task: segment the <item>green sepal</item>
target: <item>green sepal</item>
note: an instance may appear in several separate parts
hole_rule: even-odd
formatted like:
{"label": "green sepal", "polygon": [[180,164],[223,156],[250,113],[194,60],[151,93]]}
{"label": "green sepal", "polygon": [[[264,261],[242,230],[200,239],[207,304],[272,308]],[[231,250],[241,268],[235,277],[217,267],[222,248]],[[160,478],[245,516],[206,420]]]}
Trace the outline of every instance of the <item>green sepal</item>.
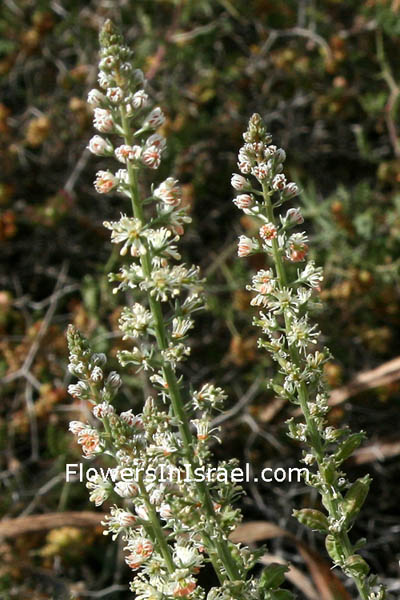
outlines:
{"label": "green sepal", "polygon": [[361,538],[354,544],[353,549],[354,553],[366,545],[367,541],[367,539],[365,538]]}
{"label": "green sepal", "polygon": [[330,459],[325,459],[322,464],[320,468],[322,474],[325,480],[328,485],[333,485],[335,482],[337,478],[337,474],[335,461]]}
{"label": "green sepal", "polygon": [[262,591],[269,590],[278,588],[285,580],[284,574],[289,570],[289,567],[284,564],[272,563],[264,568],[261,574],[259,582],[259,589]]}
{"label": "green sepal", "polygon": [[340,445],[337,451],[334,456],[336,462],[340,464],[344,461],[351,456],[355,449],[359,447],[366,437],[365,433],[361,431],[362,432],[352,434],[344,441]]}
{"label": "green sepal", "polygon": [[360,478],[353,483],[346,494],[342,503],[342,509],[348,522],[350,522],[357,516],[363,505],[368,494],[369,488],[372,480],[370,476],[368,474],[362,478]]}
{"label": "green sepal", "polygon": [[309,509],[305,508],[307,509],[295,510],[293,511],[292,515],[299,520],[299,522],[311,528],[312,530],[316,530],[325,533],[329,532],[329,523],[327,517],[323,513],[318,510],[314,509]]}
{"label": "green sepal", "polygon": [[329,555],[335,564],[343,564],[343,554],[341,551],[341,546],[335,536],[328,534],[325,540],[326,549]]}
{"label": "green sepal", "polygon": [[350,576],[355,577],[360,577],[364,578],[368,575],[370,568],[366,561],[358,554],[355,554],[348,557],[345,562],[343,568]]}
{"label": "green sepal", "polygon": [[294,596],[290,591],[286,590],[273,590],[275,591],[271,591],[269,596],[269,600],[294,600]]}

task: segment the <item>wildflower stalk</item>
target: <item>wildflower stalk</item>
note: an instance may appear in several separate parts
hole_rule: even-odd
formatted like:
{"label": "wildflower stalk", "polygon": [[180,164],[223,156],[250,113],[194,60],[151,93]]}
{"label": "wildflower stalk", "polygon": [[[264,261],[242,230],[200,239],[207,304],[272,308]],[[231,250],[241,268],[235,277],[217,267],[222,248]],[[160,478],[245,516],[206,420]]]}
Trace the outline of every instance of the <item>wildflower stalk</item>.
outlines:
{"label": "wildflower stalk", "polygon": [[[130,61],[132,54],[111,22],[106,22],[100,35],[101,49],[99,84],[104,91],[90,90],[88,101],[94,108],[94,124],[99,132],[113,137],[94,136],[89,143],[90,152],[103,157],[114,156],[125,166],[116,172],[102,170],[97,173],[95,188],[102,195],[116,191],[130,200],[132,215],[122,214],[119,221],[103,223],[111,232],[111,241],[120,245],[120,255],[132,259],[116,273],[110,273],[109,280],[117,284],[113,291],[134,291],[135,302],[123,307],[119,323],[127,348],[116,354],[121,368],[129,366],[147,373],[156,395],[146,399],[141,413],[136,415],[130,410],[117,413],[114,403],[122,382],[118,373],[113,371],[106,375],[106,355],[94,353],[86,339],[73,327],[69,327],[70,372],[80,380],[68,389],[72,396],[92,405],[93,417],[103,424],[71,422],[70,429],[77,437],[85,458],[93,459],[102,454],[109,454],[116,463],[113,482],[98,477],[87,483],[92,501],[98,506],[114,494],[125,499],[127,508],[113,507],[103,524],[114,539],[121,534],[129,554],[124,558],[131,569],[138,572],[130,585],[139,600],[185,598],[202,600],[206,593],[197,583],[195,575],[207,561],[212,564],[220,585],[209,590],[206,600],[291,600],[292,594],[280,589],[286,567],[272,565],[265,570],[260,581],[248,575],[262,551],[253,552],[229,541],[229,535],[241,520],[240,512],[231,506],[242,490],[228,479],[236,461],[232,460],[223,464],[227,479],[195,477],[199,467],[206,471],[210,461],[209,443],[215,436],[211,424],[213,413],[221,410],[226,396],[222,389],[209,383],[194,391],[184,383],[178,369],[190,353],[190,346],[186,343],[187,333],[194,325],[191,315],[204,307],[204,296],[198,268],[174,263],[180,259],[176,244],[190,219],[181,205],[181,190],[177,181],[170,176],[144,198],[138,178],[143,169],[157,170],[167,143],[157,130],[166,120],[159,106],[146,113],[150,101],[145,89],[146,83],[142,71],[134,70]],[[125,470],[140,474],[127,480]],[[115,136],[122,137],[122,144],[114,147]],[[180,475],[188,466],[189,478]],[[162,479],[164,473],[171,475],[166,481]]]}
{"label": "wildflower stalk", "polygon": [[[309,410],[309,394],[307,386],[304,381],[301,381],[298,391],[299,404],[305,420],[309,434],[310,444],[317,463],[319,472],[325,485],[326,492],[322,494],[324,503],[328,508],[328,512],[335,520],[339,520],[341,515],[338,508],[337,492],[331,494],[331,487],[326,478],[323,463],[324,458],[323,439],[313,418]],[[288,285],[288,279],[285,267],[279,247],[277,239],[273,238],[271,242],[272,256],[276,269],[278,286],[281,290]],[[271,191],[268,185],[263,180],[262,185],[265,210],[268,221],[276,227],[277,225],[271,200]],[[335,535],[343,550],[345,560],[349,558],[353,553],[351,544],[347,532],[342,532]],[[362,600],[368,600],[368,592],[365,581],[356,575],[352,575]],[[298,350],[293,344],[289,348],[289,352],[292,363],[300,370],[303,366]],[[290,331],[292,322],[290,311],[284,310],[285,331]]]}
{"label": "wildflower stalk", "polygon": [[[233,174],[232,185],[240,193],[233,202],[246,214],[259,220],[260,228],[257,237],[240,236],[238,254],[242,257],[261,252],[269,255],[272,266],[257,273],[248,289],[256,293],[250,304],[262,308],[253,323],[261,328],[266,338],[259,338],[259,346],[268,350],[280,368],[283,386],[271,381],[270,386],[279,394],[300,407],[305,423],[295,423],[293,419],[288,420],[290,437],[307,445],[311,451],[303,451],[303,461],[308,465],[315,465],[316,469],[307,482],[318,490],[327,515],[315,509],[294,510],[294,514],[301,523],[326,534],[326,548],[335,565],[340,566],[346,575],[353,580],[362,600],[385,599],[385,589],[381,586],[375,591],[376,577],[369,574],[369,566],[357,552],[364,543],[363,539],[353,545],[348,534],[365,500],[371,480],[368,475],[351,484],[340,469],[342,462],[348,458],[364,439],[364,433],[351,433],[348,428],[338,429],[328,426],[325,416],[328,411],[328,391],[324,381],[322,367],[329,358],[329,350],[311,352],[311,345],[316,344],[319,333],[309,321],[309,313],[313,307],[312,290],[319,290],[323,272],[310,260],[303,269],[298,269],[296,277],[292,264],[305,261],[308,249],[306,233],[289,233],[292,228],[304,221],[298,208],[291,208],[283,215],[276,210],[298,193],[297,185],[288,182],[282,172],[286,156],[284,151],[271,144],[272,138],[267,132],[260,116],[256,114],[250,119],[248,130],[244,134],[245,145],[240,149],[238,166],[243,175]],[[254,187],[247,175],[253,176],[261,188],[261,192]]]}
{"label": "wildflower stalk", "polygon": [[[203,534],[203,540],[210,553],[211,560],[221,582],[226,579],[225,574],[220,569],[214,557],[214,552],[224,566],[227,575],[231,581],[238,581],[242,578],[240,572],[227,546],[219,527],[216,515],[208,489],[203,481],[195,482],[201,501],[209,519],[213,521],[217,529],[215,543],[212,543],[211,539]],[[189,426],[189,421],[184,408],[176,375],[169,365],[164,364],[162,369],[168,388],[173,411],[178,423],[179,430],[183,443],[184,453],[191,466],[192,474],[194,474],[196,468],[200,466],[193,456],[194,439]],[[160,350],[166,350],[168,346],[166,330],[163,317],[161,303],[150,296],[149,303],[154,321],[157,342]],[[132,165],[128,162],[129,190],[131,197],[133,216],[140,220],[144,221],[143,209],[140,199],[137,175]],[[123,108],[121,108],[121,116],[123,133],[125,144],[131,144],[132,138],[132,133]],[[148,251],[140,257],[141,266],[146,277],[151,277],[150,253]]]}

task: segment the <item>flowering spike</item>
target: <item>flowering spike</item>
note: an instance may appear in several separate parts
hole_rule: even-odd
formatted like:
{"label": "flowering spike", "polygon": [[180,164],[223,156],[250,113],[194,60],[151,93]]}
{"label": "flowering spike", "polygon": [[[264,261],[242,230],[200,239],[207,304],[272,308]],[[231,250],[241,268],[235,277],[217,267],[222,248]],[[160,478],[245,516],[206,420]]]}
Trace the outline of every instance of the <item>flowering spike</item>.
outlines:
{"label": "flowering spike", "polygon": [[[243,257],[256,251],[268,255],[272,268],[258,271],[248,289],[256,293],[250,304],[263,307],[254,322],[268,339],[259,339],[259,346],[267,348],[279,366],[282,377],[281,385],[270,384],[280,395],[300,406],[305,423],[296,423],[292,418],[288,422],[289,436],[309,447],[303,454],[304,464],[316,466],[316,471],[308,482],[319,491],[327,515],[311,508],[293,512],[300,522],[314,529],[327,533],[326,548],[334,563],[342,568],[345,574],[353,579],[363,600],[371,600],[377,597],[373,591],[373,580],[367,577],[369,568],[349,539],[348,532],[367,495],[370,482],[368,475],[351,485],[339,469],[341,464],[361,442],[364,434],[351,434],[350,430],[337,430],[327,425],[328,391],[323,375],[323,366],[329,357],[328,351],[313,350],[312,345],[317,344],[319,333],[315,325],[310,324],[309,313],[313,306],[313,297],[320,289],[323,271],[310,261],[298,270],[290,264],[306,262],[309,240],[304,232],[289,233],[291,228],[304,222],[299,209],[291,208],[277,220],[276,211],[284,203],[298,194],[297,184],[288,181],[282,171],[286,153],[271,144],[272,138],[267,132],[260,115],[254,114],[250,119],[247,131],[243,135],[245,144],[239,151],[239,167],[244,174],[250,174],[257,180],[261,190],[251,204],[242,201],[242,195],[237,196],[234,203],[247,214],[260,220],[259,238],[251,240],[245,236],[240,236],[238,255]],[[232,185],[237,190],[242,191],[244,178],[233,174]],[[384,597],[383,587],[379,597]],[[342,492],[350,486],[347,493]]]}

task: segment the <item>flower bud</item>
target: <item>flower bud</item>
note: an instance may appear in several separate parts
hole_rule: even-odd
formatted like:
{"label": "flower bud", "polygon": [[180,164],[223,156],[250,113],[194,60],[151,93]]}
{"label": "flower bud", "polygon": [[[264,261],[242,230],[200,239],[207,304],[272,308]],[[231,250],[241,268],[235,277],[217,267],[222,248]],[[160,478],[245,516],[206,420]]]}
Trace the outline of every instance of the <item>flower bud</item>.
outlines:
{"label": "flower bud", "polygon": [[95,108],[94,113],[94,127],[99,131],[103,133],[108,133],[113,130],[114,126],[112,115],[110,111],[106,109],[100,108]]}
{"label": "flower bud", "polygon": [[231,183],[232,187],[238,191],[244,190],[248,188],[250,186],[249,182],[246,178],[241,175],[237,174],[233,174],[231,179]]}
{"label": "flower bud", "polygon": [[130,481],[119,481],[114,487],[114,491],[123,498],[132,498],[137,496],[138,492],[138,486],[134,482]]}
{"label": "flower bud", "polygon": [[161,160],[161,151],[157,146],[153,145],[145,149],[141,155],[141,159],[144,165],[152,169],[156,169],[159,167]]}
{"label": "flower bud", "polygon": [[98,193],[108,193],[117,186],[118,180],[111,172],[107,171],[99,171],[96,176],[96,179],[94,183],[95,188]]}
{"label": "flower bud", "polygon": [[148,102],[148,97],[147,93],[143,90],[139,90],[133,95],[132,102],[131,101],[132,105],[135,109],[138,109],[146,106]]}
{"label": "flower bud", "polygon": [[114,87],[112,88],[108,88],[107,93],[107,97],[113,105],[114,104],[118,104],[123,100],[124,94],[123,90],[119,87]]}
{"label": "flower bud", "polygon": [[96,89],[92,89],[88,94],[87,102],[92,106],[96,107],[100,106],[105,103],[106,99],[105,95],[103,93]]}
{"label": "flower bud", "polygon": [[103,373],[102,369],[98,366],[95,366],[91,373],[90,378],[94,383],[98,383],[102,381],[103,379]]}
{"label": "flower bud", "polygon": [[298,195],[299,191],[298,187],[294,182],[290,182],[284,187],[283,192],[285,199],[289,199],[294,197]]}
{"label": "flower bud", "polygon": [[111,415],[115,413],[115,410],[113,406],[106,402],[102,402],[102,403],[95,405],[92,410],[93,413],[96,418],[101,419],[107,416]]}
{"label": "flower bud", "polygon": [[236,204],[237,207],[242,210],[251,208],[254,202],[254,197],[250,194],[240,194],[233,200],[234,204]]}
{"label": "flower bud", "polygon": [[87,147],[90,151],[92,153],[99,156],[104,156],[108,154],[108,153],[112,151],[112,147],[110,143],[105,139],[98,135],[96,135],[91,138]]}
{"label": "flower bud", "polygon": [[286,177],[282,174],[278,174],[273,178],[272,185],[273,190],[278,191],[282,191],[285,189],[286,183]]}
{"label": "flower bud", "polygon": [[241,257],[245,257],[249,255],[252,251],[254,247],[253,242],[251,239],[243,235],[242,234],[239,238],[238,249],[238,256]]}
{"label": "flower bud", "polygon": [[109,373],[109,374],[106,381],[106,387],[110,387],[115,390],[118,390],[121,385],[122,385],[122,381],[120,375],[115,371],[113,371]]}
{"label": "flower bud", "polygon": [[286,215],[286,219],[290,222],[298,224],[302,224],[304,221],[304,219],[299,209],[297,208],[291,208],[287,211]]}
{"label": "flower bud", "polygon": [[154,129],[164,124],[165,120],[165,117],[163,112],[160,107],[155,107],[148,116],[146,120],[145,119],[144,127],[152,128]]}

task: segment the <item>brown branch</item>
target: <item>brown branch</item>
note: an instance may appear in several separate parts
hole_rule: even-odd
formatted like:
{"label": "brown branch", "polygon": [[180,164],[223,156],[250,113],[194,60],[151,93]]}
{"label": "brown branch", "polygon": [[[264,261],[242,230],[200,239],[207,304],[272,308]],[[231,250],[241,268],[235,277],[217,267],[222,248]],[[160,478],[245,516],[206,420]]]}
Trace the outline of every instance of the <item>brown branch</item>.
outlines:
{"label": "brown branch", "polygon": [[91,528],[99,526],[106,515],[105,513],[98,513],[87,511],[66,511],[68,512],[52,513],[37,515],[32,515],[27,517],[11,518],[4,519],[0,521],[0,538],[11,537],[49,530],[56,528],[68,526],[80,528],[91,527]]}
{"label": "brown branch", "polygon": [[378,387],[390,384],[400,380],[400,356],[396,358],[384,363],[376,368],[368,371],[361,372],[348,384],[332,391],[330,396],[329,405],[334,406],[340,404],[349,398],[361,392]]}
{"label": "brown branch", "polygon": [[[336,389],[331,392],[329,402],[330,407],[335,406],[344,402],[350,398],[364,391],[391,384],[400,380],[400,356],[389,361],[371,370],[362,372],[357,375],[346,385]],[[294,416],[298,416],[302,414],[298,409],[293,412]]]}

